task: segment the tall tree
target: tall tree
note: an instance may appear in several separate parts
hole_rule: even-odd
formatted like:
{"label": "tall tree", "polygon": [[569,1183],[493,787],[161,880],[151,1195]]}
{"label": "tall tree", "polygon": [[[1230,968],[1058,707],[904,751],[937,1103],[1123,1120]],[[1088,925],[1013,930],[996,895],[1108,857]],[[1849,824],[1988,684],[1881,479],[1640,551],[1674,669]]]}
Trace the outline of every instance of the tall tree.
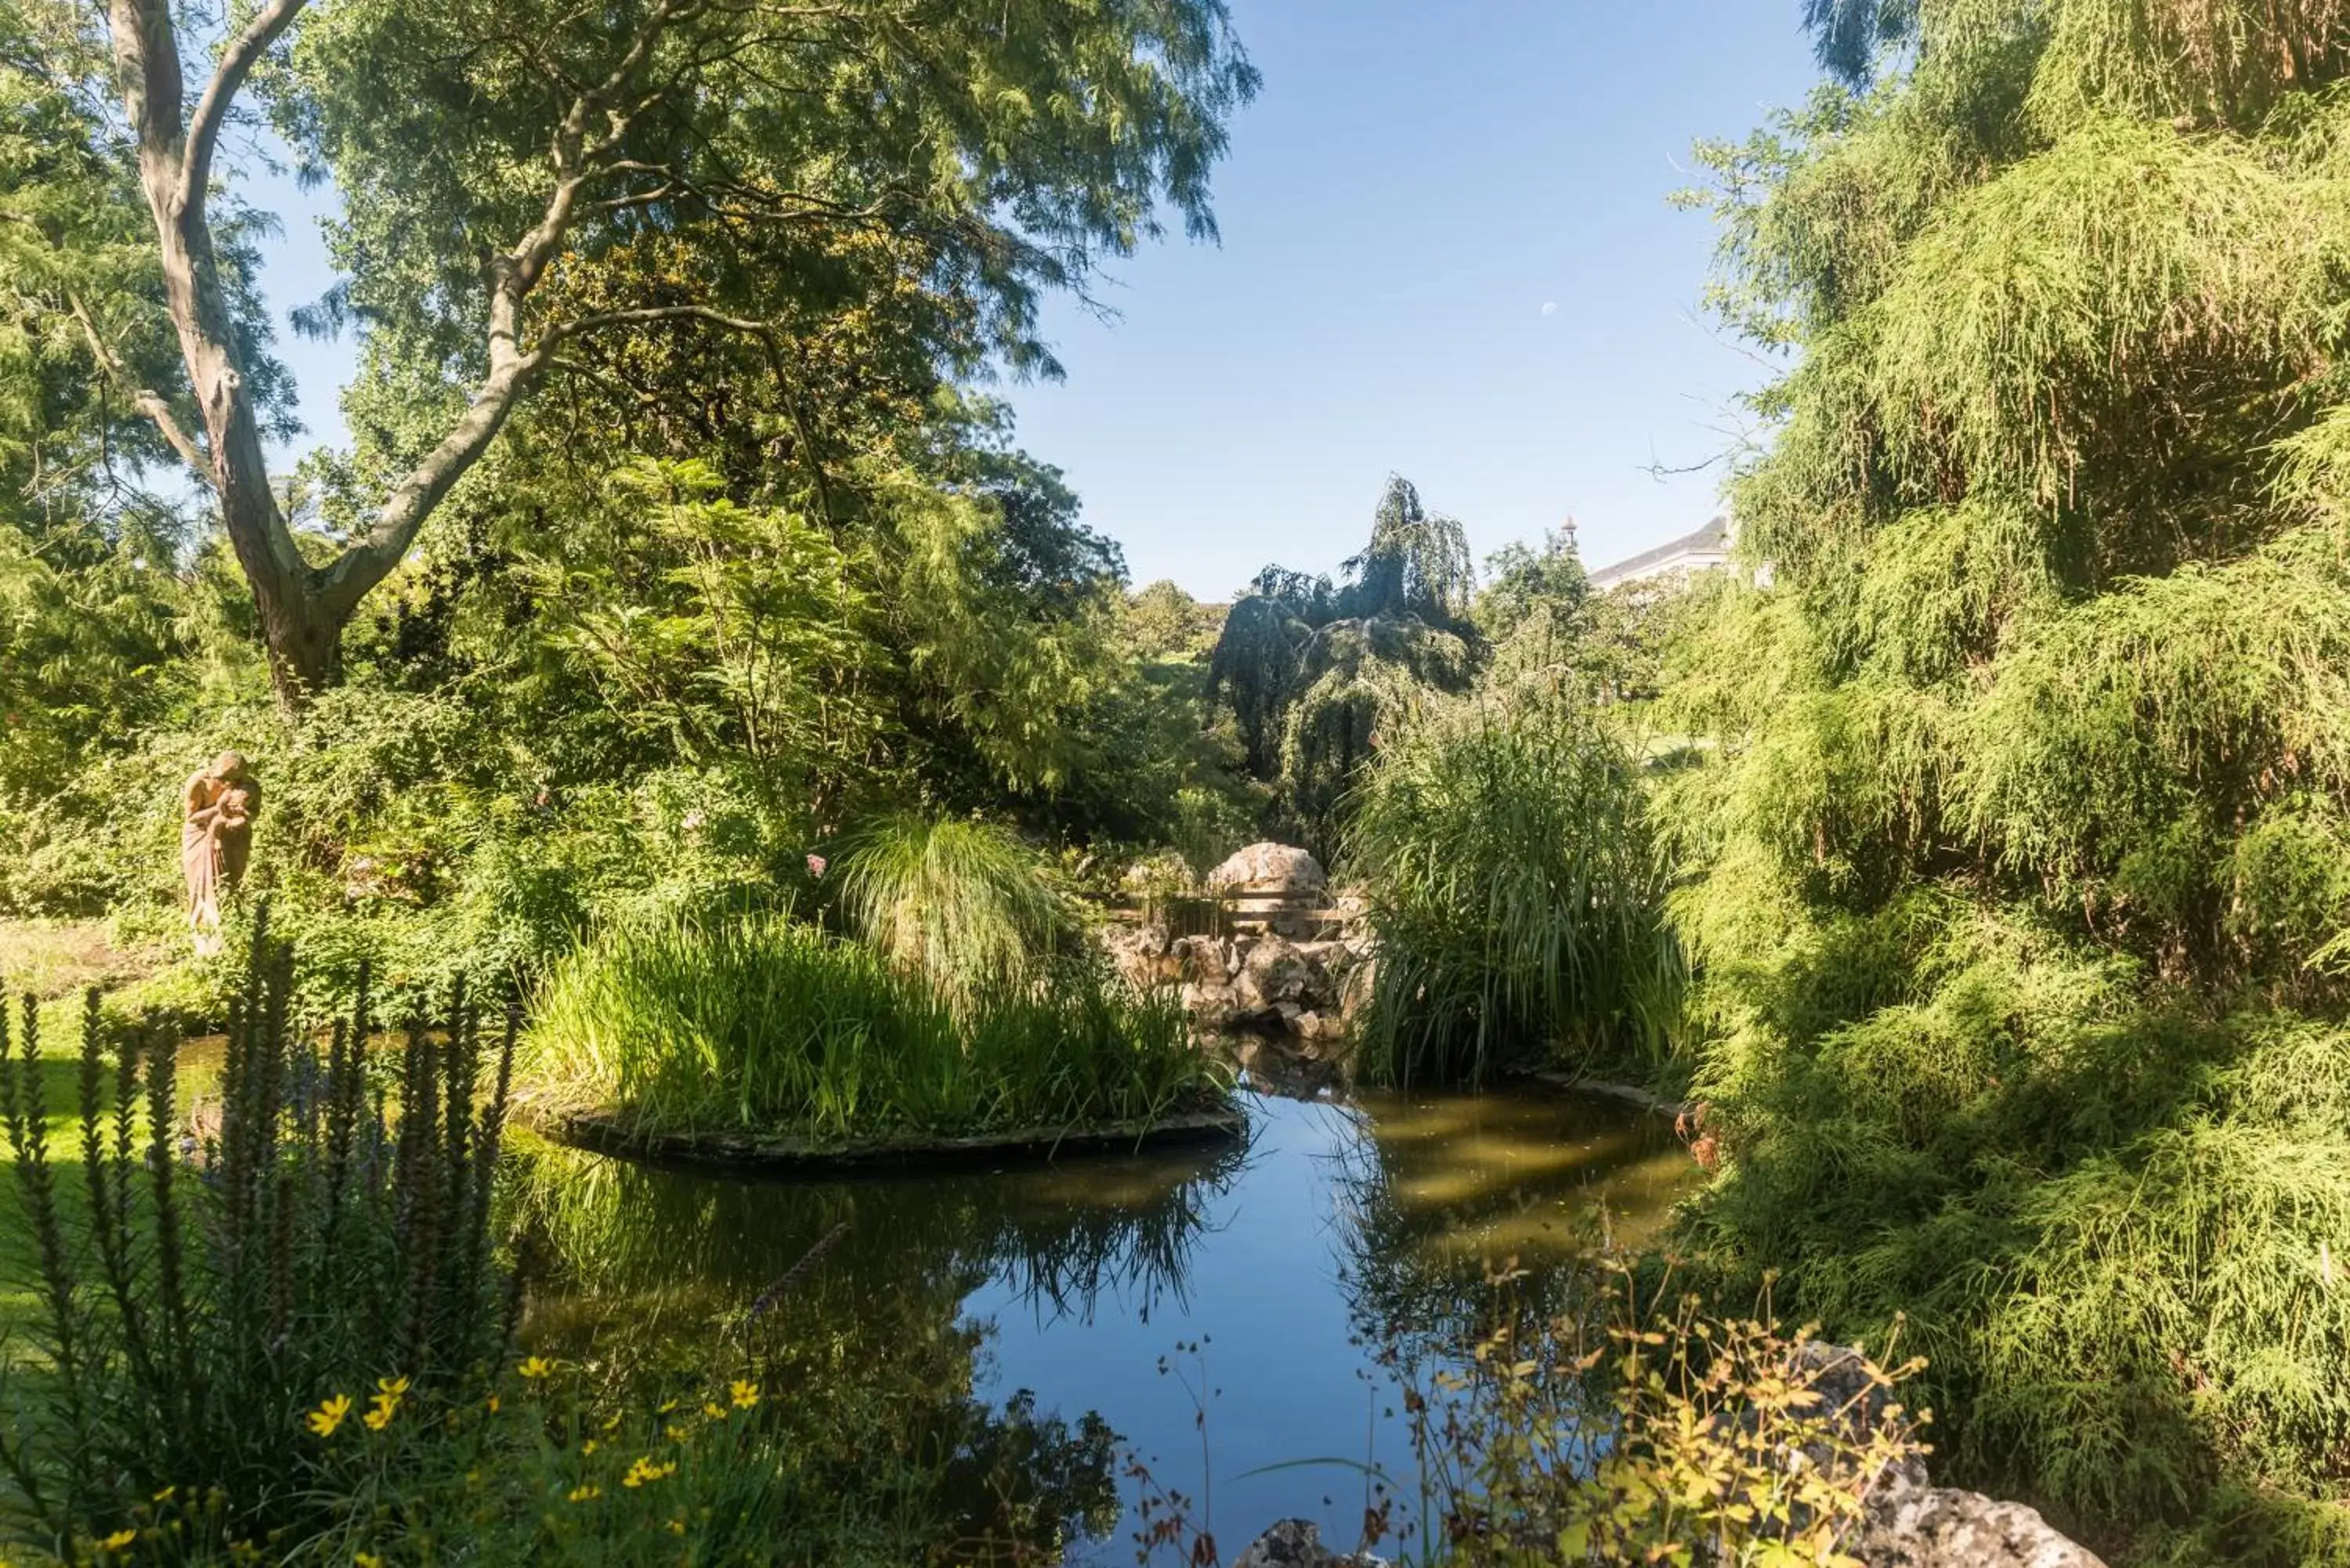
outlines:
{"label": "tall tree", "polygon": [[[1157,233],[1163,201],[1195,235],[1212,234],[1207,176],[1225,147],[1224,119],[1257,85],[1218,0],[1018,0],[978,8],[950,0],[635,0],[588,13],[548,0],[277,0],[234,13],[201,89],[191,93],[184,60],[204,31],[163,0],[109,0],[106,13],[121,136],[131,149],[194,420],[178,421],[166,397],[148,410],[174,450],[217,493],[223,523],[254,592],[280,693],[291,700],[338,677],[341,629],[364,595],[403,558],[425,521],[537,387],[591,361],[597,341],[691,322],[768,342],[795,288],[824,286],[869,251],[890,277],[940,298],[931,350],[966,369],[993,355],[1023,370],[1054,369],[1034,329],[1040,290],[1083,286],[1098,261]],[[214,216],[221,140],[249,92],[266,104],[309,168],[334,180],[346,202],[334,253],[347,277],[313,319],[358,321],[379,397],[349,475],[348,527],[313,560],[285,514],[265,463],[264,387],[244,337]],[[49,52],[51,70],[74,71],[73,49]]]}
{"label": "tall tree", "polygon": [[1362,552],[1345,562],[1339,583],[1268,565],[1232,607],[1211,656],[1209,694],[1234,713],[1250,770],[1276,786],[1288,826],[1325,853],[1330,847],[1339,801],[1377,744],[1381,724],[1409,712],[1427,691],[1461,691],[1473,671],[1474,629],[1465,620],[1475,576],[1463,527],[1457,519],[1426,511],[1414,486],[1399,475],[1391,475],[1376,509],[1370,539]]}

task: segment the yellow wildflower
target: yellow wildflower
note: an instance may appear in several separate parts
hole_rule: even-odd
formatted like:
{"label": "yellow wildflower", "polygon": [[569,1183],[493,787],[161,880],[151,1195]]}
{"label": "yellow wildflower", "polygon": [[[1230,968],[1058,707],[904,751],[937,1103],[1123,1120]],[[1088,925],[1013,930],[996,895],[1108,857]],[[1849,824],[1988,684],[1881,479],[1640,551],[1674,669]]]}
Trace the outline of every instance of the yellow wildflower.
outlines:
{"label": "yellow wildflower", "polygon": [[732,1383],[732,1403],[738,1407],[747,1409],[755,1406],[760,1400],[760,1391],[751,1383],[745,1380],[737,1379]]}
{"label": "yellow wildflower", "polygon": [[[352,1402],[348,1396],[339,1394],[327,1399],[316,1409],[307,1413],[305,1417],[305,1424],[311,1432],[322,1438],[332,1437],[349,1411]],[[158,1495],[158,1501],[169,1496],[171,1489]]]}
{"label": "yellow wildflower", "polygon": [[486,1407],[489,1413],[494,1414],[499,1412],[502,1407],[502,1402],[499,1396],[493,1394],[487,1397]]}
{"label": "yellow wildflower", "polygon": [[678,1467],[675,1462],[655,1463],[648,1455],[636,1460],[621,1483],[626,1487],[635,1489],[674,1474]]}
{"label": "yellow wildflower", "polygon": [[115,1532],[104,1538],[98,1543],[102,1551],[118,1552],[130,1545],[137,1540],[138,1532],[135,1529],[126,1529]]}
{"label": "yellow wildflower", "polygon": [[691,1429],[682,1424],[671,1423],[665,1428],[665,1435],[673,1442],[682,1443],[691,1436]]}
{"label": "yellow wildflower", "polygon": [[596,1439],[591,1438],[583,1442],[581,1451],[583,1456],[591,1456],[598,1450],[601,1444]]}
{"label": "yellow wildflower", "polygon": [[672,1534],[681,1536],[685,1533],[686,1528],[684,1520],[681,1517],[673,1517],[668,1521],[667,1528]]}
{"label": "yellow wildflower", "polygon": [[591,1484],[584,1484],[571,1490],[567,1495],[567,1501],[575,1504],[595,1500],[600,1496],[600,1488]]}
{"label": "yellow wildflower", "polygon": [[708,1417],[714,1420],[723,1420],[727,1418],[728,1413],[727,1409],[714,1402],[705,1402],[702,1407],[703,1414]]}
{"label": "yellow wildflower", "polygon": [[380,1555],[359,1550],[354,1553],[354,1568],[383,1568],[384,1560]]}
{"label": "yellow wildflower", "polygon": [[533,1355],[525,1359],[517,1367],[518,1374],[525,1379],[542,1379],[550,1376],[556,1369],[554,1363],[544,1356]]}
{"label": "yellow wildflower", "polygon": [[363,1417],[364,1423],[372,1431],[380,1432],[391,1422],[400,1407],[403,1394],[409,1386],[408,1378],[403,1377],[393,1379],[379,1379],[376,1393],[370,1397],[371,1407]]}
{"label": "yellow wildflower", "polygon": [[166,1486],[152,1495],[151,1501],[156,1503],[164,1503],[169,1501],[175,1496],[177,1489],[176,1484]]}

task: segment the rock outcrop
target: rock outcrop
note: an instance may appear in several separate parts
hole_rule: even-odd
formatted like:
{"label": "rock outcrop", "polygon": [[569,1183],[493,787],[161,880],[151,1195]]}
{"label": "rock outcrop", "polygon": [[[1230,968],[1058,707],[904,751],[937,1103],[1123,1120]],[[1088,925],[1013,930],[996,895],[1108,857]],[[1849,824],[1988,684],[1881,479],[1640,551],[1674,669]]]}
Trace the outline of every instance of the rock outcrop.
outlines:
{"label": "rock outcrop", "polygon": [[1203,1034],[1228,1040],[1256,1080],[1284,1092],[1314,1093],[1335,1076],[1346,1035],[1367,992],[1368,944],[1363,938],[1303,942],[1271,931],[1174,938],[1162,926],[1110,926],[1102,937],[1120,974],[1138,990],[1174,990],[1193,1025]]}

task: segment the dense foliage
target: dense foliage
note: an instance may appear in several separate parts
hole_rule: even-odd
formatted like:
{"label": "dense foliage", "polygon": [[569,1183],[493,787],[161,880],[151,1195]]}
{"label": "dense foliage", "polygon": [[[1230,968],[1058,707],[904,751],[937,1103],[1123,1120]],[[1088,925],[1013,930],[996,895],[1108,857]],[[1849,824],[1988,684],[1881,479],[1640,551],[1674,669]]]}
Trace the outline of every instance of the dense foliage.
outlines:
{"label": "dense foliage", "polygon": [[1676,790],[1670,813],[1699,879],[1677,904],[1718,1036],[1702,1071],[1732,1162],[1700,1227],[1732,1267],[1783,1271],[1784,1296],[1841,1335],[1878,1333],[1903,1308],[1919,1327],[1951,1474],[2043,1499],[2126,1561],[2334,1562],[2350,1544],[2344,1499],[2350,1316],[2329,1255],[2350,1216],[2350,1108],[2340,975],[2350,776],[2345,771],[2342,283],[2349,20],[2337,6],[2064,3],[1815,6],[1825,51],[1854,75],[1745,145],[1707,149],[1725,235],[1717,305],[1753,339],[1802,351],[1761,404],[1779,423],[1771,449],[1734,485],[1743,546],[1776,585],[1726,594],[1669,697],[1684,725],[1721,743]]}
{"label": "dense foliage", "polygon": [[1375,513],[1371,537],[1364,551],[1345,562],[1341,582],[1268,566],[1229,611],[1210,659],[1210,693],[1232,711],[1251,773],[1274,786],[1279,824],[1311,847],[1327,852],[1338,826],[1340,800],[1378,743],[1380,726],[1408,718],[1430,694],[1464,690],[1474,670],[1475,632],[1467,617],[1475,577],[1463,529],[1458,520],[1427,512],[1410,482],[1393,475]]}
{"label": "dense foliage", "polygon": [[[128,423],[140,429],[130,457],[168,455],[204,485],[250,590],[280,698],[294,704],[341,678],[344,629],[364,597],[403,565],[426,525],[490,456],[509,422],[541,399],[700,382],[699,407],[631,406],[620,429],[730,426],[719,439],[792,462],[817,486],[841,454],[819,414],[927,378],[972,376],[992,359],[1051,369],[1034,322],[1043,290],[1084,287],[1100,260],[1159,232],[1167,208],[1196,236],[1213,234],[1207,177],[1225,149],[1224,119],[1257,86],[1217,0],[1009,4],[983,17],[955,5],[826,5],[769,26],[757,5],[651,0],[608,14],[275,1],[219,28],[141,0],[88,14],[50,0],[10,6],[1,100],[33,116],[36,136],[8,140],[0,226],[28,279],[12,334],[51,375],[45,400],[81,416],[63,455]],[[356,449],[309,465],[299,491],[282,493],[264,442],[283,427],[282,379],[265,352],[221,137],[248,97],[264,105],[306,172],[331,179],[345,198],[331,234],[338,282],[301,317],[313,331],[358,330],[368,372],[348,400]],[[762,383],[757,400],[709,396],[730,370]],[[55,340],[78,332],[85,360],[59,365]],[[94,467],[120,484],[125,467],[102,452]],[[213,55],[192,91],[188,59]]]}

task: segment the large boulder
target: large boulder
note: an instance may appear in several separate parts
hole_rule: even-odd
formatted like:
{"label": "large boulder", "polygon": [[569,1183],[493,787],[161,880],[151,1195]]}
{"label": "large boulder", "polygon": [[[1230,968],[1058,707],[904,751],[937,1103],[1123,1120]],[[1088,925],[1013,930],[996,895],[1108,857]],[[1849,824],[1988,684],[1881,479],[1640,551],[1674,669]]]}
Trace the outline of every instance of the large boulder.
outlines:
{"label": "large boulder", "polygon": [[1210,888],[1234,892],[1319,898],[1327,888],[1325,871],[1311,855],[1301,848],[1268,842],[1250,846],[1233,855],[1208,875]]}
{"label": "large boulder", "polygon": [[1243,1008],[1254,1012],[1272,1013],[1283,1003],[1302,1005],[1327,995],[1328,979],[1318,964],[1296,945],[1277,935],[1267,934],[1249,943],[1234,986]]}
{"label": "large boulder", "polygon": [[1870,1568],[2104,1568],[2101,1559],[2050,1527],[2037,1511],[2021,1503],[2000,1501],[1972,1491],[1922,1486],[1893,1486],[1873,1498],[1850,1551]]}
{"label": "large boulder", "polygon": [[1385,1560],[1367,1553],[1339,1555],[1320,1544],[1318,1524],[1302,1518],[1278,1521],[1244,1551],[1233,1568],[1386,1568]]}

